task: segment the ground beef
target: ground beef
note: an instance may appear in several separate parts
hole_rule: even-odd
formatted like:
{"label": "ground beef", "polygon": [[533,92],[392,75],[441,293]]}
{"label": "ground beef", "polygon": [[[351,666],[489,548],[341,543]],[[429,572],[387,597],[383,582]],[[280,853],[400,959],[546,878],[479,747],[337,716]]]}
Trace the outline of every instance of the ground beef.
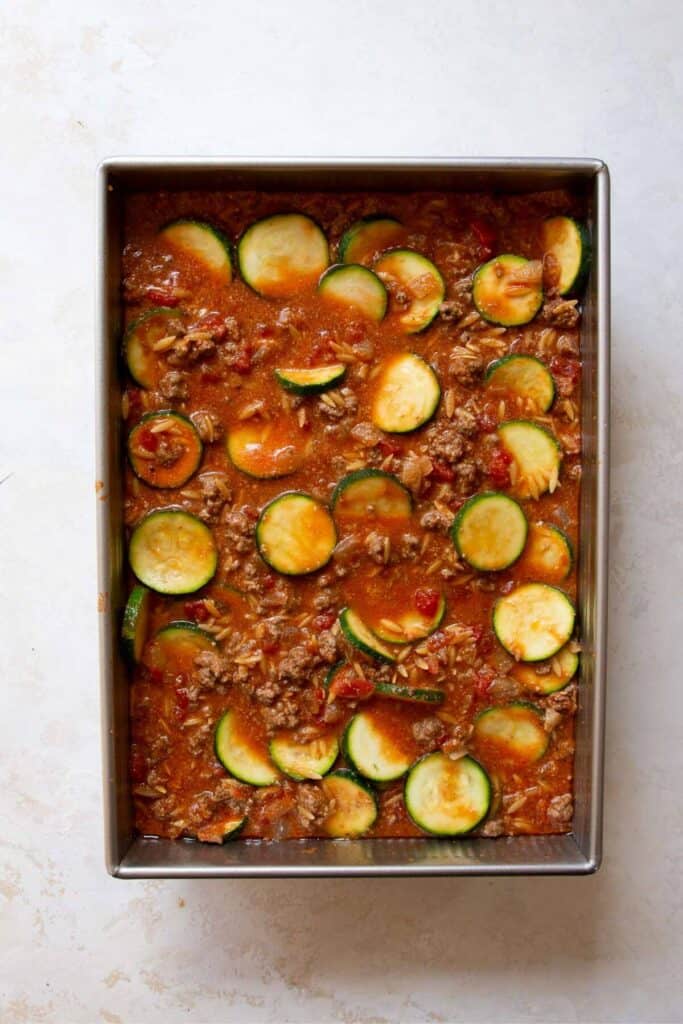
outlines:
{"label": "ground beef", "polygon": [[568,356],[578,358],[580,354],[579,341],[578,336],[571,334],[561,334],[558,338],[556,344],[556,351],[558,355]]}
{"label": "ground beef", "polygon": [[179,367],[187,367],[207,359],[215,354],[216,348],[210,332],[206,331],[189,332],[183,336],[177,338],[167,355],[169,365]]}
{"label": "ground beef", "polygon": [[451,513],[432,507],[423,514],[420,520],[420,524],[423,529],[446,532],[450,529],[454,517]]}
{"label": "ground beef", "polygon": [[225,529],[224,536],[225,543],[233,552],[244,553],[252,549],[254,544],[253,535],[254,522],[257,517],[256,510],[249,506],[243,506],[239,508],[229,510],[224,508],[221,518],[221,522]]}
{"label": "ground beef", "polygon": [[488,688],[487,695],[494,700],[503,700],[512,699],[518,697],[521,692],[521,686],[515,679],[509,676],[498,676],[493,679]]}
{"label": "ground beef", "polygon": [[158,819],[164,821],[174,816],[176,809],[176,797],[173,795],[167,795],[154,801],[149,808],[152,815]]}
{"label": "ground beef", "polygon": [[226,476],[215,473],[201,474],[197,479],[201,493],[202,506],[199,512],[199,518],[208,523],[214,523],[223,509],[232,499],[232,492]]}
{"label": "ground beef", "polygon": [[331,630],[324,630],[317,635],[318,652],[321,659],[327,664],[331,664],[336,661],[338,653],[338,638],[336,633]]}
{"label": "ground beef", "polygon": [[460,407],[455,409],[451,419],[451,423],[460,434],[466,437],[472,437],[478,433],[479,428],[477,416],[470,410],[464,407]]}
{"label": "ground beef", "polygon": [[569,823],[573,815],[573,799],[571,793],[567,793],[552,797],[549,803],[547,813],[549,821],[559,824]]}
{"label": "ground beef", "polygon": [[182,400],[188,397],[189,392],[186,373],[178,370],[170,370],[159,381],[158,389],[163,397],[170,400]]}
{"label": "ground beef", "polygon": [[350,388],[345,387],[338,390],[327,392],[320,398],[318,405],[319,412],[324,416],[332,420],[340,420],[346,416],[355,414],[358,406],[358,399]]}
{"label": "ground beef", "polygon": [[445,730],[444,724],[436,715],[416,721],[412,724],[411,728],[413,736],[418,743],[425,748],[431,749],[435,748],[439,740],[444,736]]}
{"label": "ground beef", "polygon": [[299,724],[302,711],[295,694],[287,692],[275,702],[262,708],[262,714],[267,730],[271,732],[281,729],[295,729]]}
{"label": "ground beef", "polygon": [[563,328],[573,328],[577,326],[581,315],[577,305],[577,300],[568,300],[558,297],[554,297],[546,300],[536,319],[538,323]]}
{"label": "ground beef", "polygon": [[202,651],[194,659],[190,685],[187,690],[196,698],[202,692],[215,691],[221,693],[225,692],[226,686],[231,682],[232,676],[229,661],[219,654],[211,651]]}
{"label": "ground beef", "polygon": [[448,371],[451,378],[462,385],[472,385],[478,382],[483,375],[486,365],[486,358],[461,346],[455,346],[452,350],[449,360]]}
{"label": "ground beef", "polygon": [[381,431],[371,423],[365,422],[360,422],[350,430],[350,436],[364,447],[375,447],[382,439],[383,435]]}
{"label": "ground beef", "polygon": [[466,441],[457,427],[452,421],[444,421],[436,424],[429,429],[425,436],[425,448],[429,456],[448,463],[457,463],[463,456],[467,450]]}
{"label": "ground beef", "polygon": [[366,536],[365,546],[367,553],[371,560],[380,565],[386,565],[389,559],[390,549],[390,540],[388,536],[373,531]]}
{"label": "ground beef", "polygon": [[544,708],[552,710],[564,715],[572,715],[576,713],[577,707],[577,688],[576,683],[573,683],[563,689],[549,695],[540,702]]}
{"label": "ground beef", "polygon": [[316,828],[320,827],[331,810],[330,801],[320,787],[314,783],[305,783],[298,786],[296,790],[296,800],[295,811],[298,822],[305,828]]}
{"label": "ground beef", "polygon": [[195,729],[190,735],[188,741],[188,747],[193,757],[205,756],[211,748],[215,731],[215,727],[212,723],[208,722]]}
{"label": "ground beef", "polygon": [[453,467],[455,478],[452,484],[452,488],[456,495],[461,496],[469,495],[475,491],[478,485],[481,475],[481,470],[476,460],[471,459],[464,459]]}
{"label": "ground beef", "polygon": [[317,652],[312,650],[306,645],[298,645],[291,648],[289,652],[281,659],[277,670],[279,679],[301,684],[308,678],[311,672],[319,663],[319,657]]}
{"label": "ground beef", "polygon": [[411,560],[417,557],[420,546],[420,538],[413,534],[406,534],[401,535],[399,546],[399,554],[402,559]]}
{"label": "ground beef", "polygon": [[223,425],[216,414],[208,411],[193,412],[190,417],[203,443],[208,444],[221,440],[224,430]]}
{"label": "ground beef", "polygon": [[334,608],[338,602],[338,596],[333,589],[325,587],[320,593],[315,595],[313,602],[314,606],[317,611],[325,611]]}
{"label": "ground beef", "polygon": [[449,322],[459,321],[471,308],[472,303],[471,298],[471,278],[469,276],[455,283],[451,289],[451,294],[450,298],[443,302],[439,309],[439,314],[444,321]]}
{"label": "ground beef", "polygon": [[275,611],[291,610],[295,603],[295,593],[290,584],[283,580],[278,580],[272,587],[261,594],[258,601],[257,610],[259,614],[269,613]]}
{"label": "ground beef", "polygon": [[153,460],[156,465],[163,468],[168,468],[174,465],[184,454],[186,450],[184,444],[171,437],[161,433],[156,435],[158,441],[156,450],[153,454]]}
{"label": "ground beef", "polygon": [[419,496],[425,484],[426,480],[433,471],[433,462],[427,455],[418,455],[410,452],[403,461],[400,472],[400,480],[414,495]]}

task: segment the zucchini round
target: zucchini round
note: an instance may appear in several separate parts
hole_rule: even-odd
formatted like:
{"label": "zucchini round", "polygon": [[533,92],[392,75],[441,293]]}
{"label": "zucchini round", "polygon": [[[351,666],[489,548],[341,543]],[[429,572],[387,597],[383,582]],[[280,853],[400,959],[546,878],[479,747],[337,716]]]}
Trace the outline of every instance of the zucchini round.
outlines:
{"label": "zucchini round", "polygon": [[473,300],[479,314],[489,322],[503,326],[518,326],[530,322],[540,310],[543,301],[542,268],[531,265],[531,261],[517,255],[503,254],[482,265],[474,274],[472,289]]}
{"label": "zucchini round", "polygon": [[375,823],[378,813],[377,799],[371,786],[352,772],[347,770],[339,770],[326,776],[321,783],[321,788],[332,804],[332,810],[325,820],[324,831],[332,838],[352,838],[360,836],[367,832]]}
{"label": "zucchini round", "polygon": [[311,218],[299,213],[290,213],[271,216],[253,223],[244,233],[238,243],[237,255],[240,272],[243,279],[255,292],[266,297],[286,297],[315,284],[329,263],[328,243],[321,229]]}
{"label": "zucchini round", "polygon": [[210,824],[198,829],[195,834],[198,841],[222,844],[237,837],[242,830],[247,821],[247,816],[233,816],[224,819],[215,824]]}
{"label": "zucchini round", "polygon": [[396,661],[396,656],[390,648],[376,636],[353,609],[347,607],[340,612],[339,621],[343,636],[356,648],[369,656],[381,661],[392,663]]}
{"label": "zucchini round", "polygon": [[554,492],[558,482],[561,459],[561,450],[558,441],[550,431],[536,423],[525,420],[510,420],[499,425],[497,432],[502,445],[512,458],[515,466],[516,474],[514,489],[521,498],[537,498],[546,491]]}
{"label": "zucchini round", "polygon": [[554,583],[563,581],[570,573],[573,563],[573,549],[570,539],[559,527],[549,523],[532,523],[529,527],[528,539],[520,565],[525,574],[536,580]]}
{"label": "zucchini round", "polygon": [[371,262],[379,253],[400,242],[404,235],[404,228],[398,221],[390,217],[381,215],[374,215],[362,218],[353,224],[347,230],[342,237],[339,244],[339,259],[345,263],[363,264]]}
{"label": "zucchini round", "polygon": [[185,620],[176,620],[163,627],[155,634],[154,641],[158,656],[159,667],[178,666],[181,662],[186,660],[191,662],[199,652],[215,650],[217,645],[212,635],[194,622]]}
{"label": "zucchini round", "polygon": [[291,474],[299,468],[305,456],[302,437],[291,418],[283,418],[263,420],[253,419],[238,423],[229,430],[226,442],[226,450],[233,465],[242,472],[257,479],[275,479]]}
{"label": "zucchini round", "polygon": [[388,300],[386,288],[378,276],[368,268],[357,264],[345,263],[330,267],[321,277],[318,287],[318,293],[323,299],[347,308],[377,322],[382,320],[386,312]]}
{"label": "zucchini round", "polygon": [[431,261],[421,254],[409,249],[394,249],[379,257],[374,266],[374,270],[380,278],[395,282],[399,289],[408,296],[408,306],[401,305],[398,321],[405,333],[417,333],[426,329],[436,316],[445,297],[445,283],[438,269]]}
{"label": "zucchini round", "polygon": [[571,651],[566,646],[552,658],[552,663],[548,672],[540,673],[537,666],[533,664],[516,663],[513,667],[512,672],[513,676],[529,690],[546,695],[556,692],[567,686],[578,670],[579,658],[577,654]]}
{"label": "zucchini round", "polygon": [[546,751],[549,743],[549,734],[544,730],[542,717],[530,704],[515,703],[507,706],[487,709],[478,716],[474,728],[474,736],[479,744],[485,743],[496,751],[497,755],[512,758],[519,762],[530,764],[540,759]]}
{"label": "zucchini round", "polygon": [[285,775],[297,781],[308,779],[320,779],[330,771],[339,753],[339,744],[336,736],[330,735],[319,737],[306,743],[297,743],[287,734],[272,739],[269,748],[271,760]]}
{"label": "zucchini round", "polygon": [[493,629],[500,643],[516,660],[530,662],[545,660],[556,654],[570,638],[575,624],[575,608],[567,595],[556,587],[541,583],[527,583],[519,586],[514,590],[498,599],[493,610]]}
{"label": "zucchini round", "polygon": [[541,230],[541,242],[544,254],[552,254],[559,266],[559,277],[557,283],[557,289],[560,295],[565,296],[580,291],[586,279],[590,265],[591,252],[590,239],[587,229],[584,225],[568,216],[558,216],[547,219],[543,224]]}
{"label": "zucchini round", "polygon": [[245,783],[259,787],[272,785],[278,781],[278,773],[264,751],[259,750],[251,744],[247,733],[234,710],[229,710],[220,719],[216,727],[214,744],[216,756],[226,770],[235,778]]}
{"label": "zucchini round", "polygon": [[508,392],[517,397],[531,401],[539,412],[547,412],[552,405],[555,397],[555,384],[552,375],[543,362],[532,355],[511,354],[494,361],[489,367],[486,373],[486,383],[489,388]]}
{"label": "zucchini round", "polygon": [[171,507],[154,510],[144,517],[134,530],[129,545],[129,561],[133,571],[139,580],[151,589],[164,594],[186,594],[198,590],[213,578],[217,567],[217,551],[211,531],[199,518],[181,509]]}
{"label": "zucchini round", "polygon": [[354,770],[363,777],[375,782],[388,782],[402,777],[409,769],[414,759],[412,753],[401,749],[392,738],[384,730],[370,711],[362,711],[351,719],[345,731],[342,742],[342,751],[346,759]]}
{"label": "zucchini round", "polygon": [[278,496],[268,503],[262,511],[257,523],[255,532],[256,544],[262,558],[271,567],[284,575],[304,575],[320,569],[330,560],[337,540],[334,522],[327,508],[315,498],[303,492],[288,492]]}
{"label": "zucchini round", "polygon": [[507,495],[496,492],[483,492],[468,499],[458,512],[451,529],[451,535],[458,554],[472,567],[481,571],[498,571],[509,567],[520,557],[526,543],[528,526],[526,516],[518,503]]}
{"label": "zucchini round", "polygon": [[232,279],[231,246],[229,240],[220,230],[205,222],[189,218],[181,218],[166,225],[160,232],[160,237],[172,247],[190,256],[227,285]]}
{"label": "zucchini round", "polygon": [[440,752],[425,755],[411,769],[405,784],[405,802],[408,813],[415,824],[424,831],[434,835],[449,837],[463,835],[470,832],[483,822],[488,813],[491,802],[491,784],[488,776],[480,764],[468,755],[455,760]]}
{"label": "zucchini round", "polygon": [[346,373],[347,367],[342,363],[335,363],[322,366],[309,368],[276,368],[274,372],[277,381],[285,390],[300,395],[317,394],[340,384]]}
{"label": "zucchini round", "polygon": [[139,478],[151,486],[163,489],[180,487],[190,479],[200,466],[203,452],[202,441],[192,421],[183,415],[171,410],[147,413],[129,433],[127,443],[127,453],[132,469]]}
{"label": "zucchini round", "polygon": [[124,335],[123,344],[124,357],[131,377],[142,388],[151,389],[155,386],[158,358],[151,346],[169,335],[168,321],[179,317],[178,310],[165,307],[159,307],[147,311],[130,325]]}
{"label": "zucchini round", "polygon": [[383,682],[377,682],[375,686],[375,693],[379,696],[411,703],[433,705],[442,703],[446,697],[444,691],[436,688],[422,688]]}
{"label": "zucchini round", "polygon": [[446,611],[446,602],[443,594],[440,594],[435,612],[431,615],[425,615],[417,608],[411,608],[406,611],[400,611],[392,612],[391,617],[383,618],[376,624],[371,625],[372,632],[382,640],[386,642],[398,645],[405,645],[429,636],[439,627]]}
{"label": "zucchini round", "polygon": [[432,367],[420,357],[409,351],[394,356],[385,361],[378,378],[371,411],[372,422],[381,430],[391,433],[405,433],[413,431],[426,423],[435,414],[441,395],[439,381]]}
{"label": "zucchini round", "polygon": [[144,585],[136,584],[130,594],[124,612],[122,626],[122,639],[124,650],[128,658],[134,663],[139,663],[146,640],[149,616],[150,592]]}
{"label": "zucchini round", "polygon": [[348,474],[335,487],[331,500],[332,511],[336,518],[342,520],[366,521],[376,518],[384,520],[408,520],[412,512],[412,497],[407,488],[394,476],[381,470],[371,469],[363,469]]}

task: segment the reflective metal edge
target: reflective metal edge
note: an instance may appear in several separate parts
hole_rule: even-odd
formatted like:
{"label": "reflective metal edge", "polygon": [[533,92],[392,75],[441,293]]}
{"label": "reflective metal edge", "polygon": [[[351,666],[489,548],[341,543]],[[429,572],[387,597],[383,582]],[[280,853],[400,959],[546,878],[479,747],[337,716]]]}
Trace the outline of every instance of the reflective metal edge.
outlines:
{"label": "reflective metal edge", "polygon": [[[302,877],[323,876],[592,874],[600,865],[602,853],[602,805],[606,662],[609,475],[610,214],[608,168],[596,159],[456,158],[182,158],[107,158],[98,169],[97,215],[98,233],[96,392],[97,458],[97,509],[101,711],[106,868],[118,878],[227,877]],[[119,265],[121,228],[120,198],[126,188],[159,187],[159,178],[182,187],[292,187],[325,188],[389,188],[484,190],[493,186],[513,191],[576,185],[590,186],[593,224],[593,265],[582,335],[584,361],[584,424],[595,424],[586,439],[592,471],[582,488],[580,562],[580,606],[583,636],[592,639],[584,654],[575,782],[577,807],[574,835],[445,841],[424,839],[334,841],[238,842],[221,847],[134,837],[127,777],[127,692],[117,642],[123,558],[120,512],[121,485],[118,410]]]}

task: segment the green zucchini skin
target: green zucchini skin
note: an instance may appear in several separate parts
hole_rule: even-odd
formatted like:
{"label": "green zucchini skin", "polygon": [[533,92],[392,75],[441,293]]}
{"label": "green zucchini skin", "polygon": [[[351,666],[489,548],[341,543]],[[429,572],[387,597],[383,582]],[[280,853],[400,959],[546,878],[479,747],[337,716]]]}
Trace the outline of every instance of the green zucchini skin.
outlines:
{"label": "green zucchini skin", "polygon": [[396,657],[390,649],[379,638],[375,636],[369,628],[351,608],[346,607],[339,613],[339,621],[342,633],[351,644],[364,653],[377,660],[389,663],[396,662]]}
{"label": "green zucchini skin", "polygon": [[[203,445],[196,427],[188,417],[174,410],[166,409],[146,413],[130,431],[127,442],[127,453],[129,462],[136,476],[150,486],[162,489],[174,489],[182,486],[198,471],[203,455]],[[138,431],[156,420],[173,419],[180,425],[185,432],[186,452],[190,456],[184,460],[186,464],[184,470],[177,475],[177,464],[169,469],[161,467],[156,475],[152,475],[145,469],[145,463],[135,453],[134,448]],[[164,472],[168,482],[159,482],[159,475],[164,480]],[[189,449],[194,447],[194,453]]]}
{"label": "green zucchini skin", "polygon": [[[154,379],[150,376],[149,369],[145,370],[144,361],[144,346],[137,336],[139,329],[154,318],[166,319],[177,318],[181,315],[178,309],[167,307],[155,307],[145,312],[131,323],[124,334],[122,346],[124,359],[131,378],[142,388],[148,390],[154,387]],[[164,334],[160,334],[160,339]]]}
{"label": "green zucchini skin", "polygon": [[[336,799],[337,808],[325,823],[325,830],[331,838],[353,838],[362,835],[370,829],[376,821],[379,809],[376,793],[371,784],[348,769],[339,769],[325,776],[321,783],[322,790]],[[343,798],[351,787],[356,790],[352,809],[343,806]],[[364,812],[359,806],[359,799],[362,795],[365,802]]]}
{"label": "green zucchini skin", "polygon": [[434,285],[434,294],[423,298],[413,298],[407,310],[397,316],[405,334],[416,334],[426,330],[436,317],[445,297],[445,282],[440,272],[431,260],[415,250],[403,248],[396,248],[389,250],[380,256],[374,266],[374,270],[380,277],[384,274],[399,281],[403,287],[410,289],[410,285],[416,278],[430,276]]}
{"label": "green zucchini skin", "polygon": [[[568,595],[558,587],[544,583],[522,583],[509,593],[498,598],[493,609],[492,622],[494,633],[501,644],[517,661],[528,662],[545,661],[558,653],[571,637],[575,625],[576,609]],[[544,644],[538,638],[538,618],[541,613],[538,609],[538,602],[545,601],[548,608],[554,603],[554,622],[552,628],[547,626]],[[518,620],[516,626],[504,621],[511,607],[518,610],[514,612]],[[519,610],[521,597],[523,610],[525,599],[530,610],[525,616]],[[514,632],[522,635],[520,643],[520,636],[512,636]],[[528,633],[526,641],[522,636]]]}
{"label": "green zucchini skin", "polygon": [[521,397],[533,397],[529,392],[529,384],[534,391],[538,407],[541,412],[547,412],[553,405],[556,394],[555,381],[548,367],[539,359],[534,356],[513,353],[502,357],[489,365],[485,375],[486,385],[493,386],[500,382]]}
{"label": "green zucchini skin", "polygon": [[[296,781],[320,778],[329,773],[338,757],[339,753],[339,744],[336,737],[329,736],[324,738],[328,746],[323,755],[316,759],[310,756],[308,766],[291,758],[291,747],[288,743],[287,737],[274,737],[269,744],[269,754],[273,763],[283,774]],[[306,744],[293,744],[298,747],[311,747],[316,741]],[[297,770],[304,767],[305,773]]]}
{"label": "green zucchini skin", "polygon": [[[451,536],[458,555],[474,568],[480,571],[500,571],[510,567],[519,559],[525,547],[528,531],[528,524],[525,513],[519,503],[508,495],[492,491],[486,491],[472,496],[460,508],[451,527]],[[497,559],[493,558],[491,552],[483,552],[486,558],[477,558],[472,548],[476,546],[475,538],[465,536],[474,519],[487,507],[493,512],[495,506],[507,516],[507,525],[499,520],[494,531],[490,523],[488,528],[491,533],[496,531],[495,543],[503,542],[503,525],[508,527],[508,543],[506,552],[501,552]],[[490,537],[481,543],[490,542]],[[486,529],[485,521],[481,528]]]}
{"label": "green zucchini skin", "polygon": [[[245,229],[237,244],[237,262],[242,280],[255,292],[265,298],[284,298],[297,292],[304,284],[314,285],[329,264],[329,247],[322,228],[310,216],[294,211],[274,214],[255,221]],[[266,267],[261,269],[261,278],[252,264],[259,259],[258,250],[261,246],[264,259],[273,243],[267,236],[269,230],[273,230],[286,240],[288,233],[295,240],[294,250],[298,244],[305,248],[305,242],[294,238],[297,228],[309,231],[314,229],[307,258],[311,256],[313,244],[318,250],[314,257],[304,269],[296,260],[302,256],[291,249],[286,256],[289,261],[290,283],[282,282],[282,276],[268,271],[266,258]]]}
{"label": "green zucchini skin", "polygon": [[272,785],[278,781],[278,773],[268,757],[253,751],[245,751],[244,746],[234,739],[233,732],[239,729],[234,711],[228,710],[218,721],[214,736],[214,749],[217,758],[229,774],[247,784],[259,787]]}
{"label": "green zucchini skin", "polygon": [[520,326],[533,320],[541,308],[543,301],[543,292],[542,283],[530,289],[530,295],[513,297],[504,294],[501,278],[530,263],[526,258],[508,253],[495,257],[478,268],[473,276],[472,289],[472,296],[474,304],[481,317],[490,323],[507,327]]}
{"label": "green zucchini skin", "polygon": [[[415,763],[408,773],[404,790],[405,806],[410,817],[416,826],[426,833],[442,837],[457,837],[467,835],[482,824],[488,815],[491,804],[492,789],[489,776],[479,762],[468,755],[454,762],[441,752],[427,753]],[[479,787],[477,813],[460,813],[454,808],[444,809],[443,800],[437,809],[428,805],[428,799],[442,788],[438,785],[424,787],[424,779],[432,776],[438,780],[452,775],[456,777],[464,772]]]}
{"label": "green zucchini skin", "polygon": [[[342,478],[336,485],[331,498],[331,505],[333,513],[337,515],[343,515],[343,503],[351,498],[354,491],[361,490],[368,483],[375,480],[380,486],[383,482],[393,494],[393,498],[383,502],[381,494],[374,502],[375,512],[381,518],[404,518],[409,519],[413,509],[413,500],[410,491],[401,483],[397,477],[382,470],[369,468],[353,471]],[[368,509],[366,504],[359,515],[363,518],[368,515]]]}
{"label": "green zucchini skin", "polygon": [[[193,217],[183,217],[169,221],[161,228],[159,233],[161,237],[166,238],[171,245],[178,245],[183,251],[190,252],[201,262],[210,269],[224,274],[226,283],[230,283],[233,275],[233,247],[231,241],[223,231],[210,223]],[[197,251],[192,245],[185,242],[177,242],[173,236],[173,229],[188,226],[206,234],[217,243],[216,249],[225,257],[221,267],[213,266],[203,253]]]}
{"label": "green zucchini skin", "polygon": [[436,372],[426,360],[412,352],[403,352],[390,357],[379,376],[371,410],[371,419],[375,426],[388,433],[404,434],[411,433],[426,424],[435,414],[441,398],[441,387]]}
{"label": "green zucchini skin", "polygon": [[[376,251],[385,249],[396,243],[403,233],[403,226],[395,218],[381,214],[376,214],[361,218],[349,227],[340,240],[338,251],[339,260],[344,263],[355,263],[372,257]],[[371,232],[378,230],[386,232],[386,244],[382,243],[378,247],[370,241]]]}
{"label": "green zucchini skin", "polygon": [[262,510],[255,528],[256,546],[263,561],[280,574],[293,576],[306,575],[322,568],[330,561],[337,541],[336,527],[328,509],[317,499],[304,492],[290,491],[279,495],[270,501]]}
{"label": "green zucchini skin", "polygon": [[274,373],[278,382],[284,390],[300,395],[312,395],[321,393],[340,384],[346,375],[347,369],[346,364],[330,364],[319,368],[319,375],[316,380],[314,369],[308,370],[309,382],[303,383],[301,377],[297,382],[296,375],[297,370],[287,369],[275,369]]}
{"label": "green zucchini skin", "polygon": [[[247,814],[241,817],[237,817],[227,826],[222,834],[219,839],[215,838],[217,833],[213,832],[211,825],[197,831],[196,837],[197,841],[204,842],[210,842],[214,844],[223,845],[228,842],[237,838],[245,827],[248,819]],[[207,837],[212,833],[211,838]]]}
{"label": "green zucchini skin", "polygon": [[122,641],[126,657],[134,664],[140,661],[146,638],[149,609],[151,595],[149,589],[141,584],[136,584],[130,594],[124,612],[122,626]]}
{"label": "green zucchini skin", "polygon": [[[544,251],[553,252],[559,260],[565,280],[560,282],[559,294],[564,297],[577,296],[583,291],[592,265],[592,248],[590,234],[585,224],[572,217],[565,215],[549,218],[545,221],[541,232]],[[574,244],[579,252],[572,268],[563,265],[562,253],[555,252],[548,236],[552,230],[553,225],[561,222],[564,226],[565,230],[572,235]]]}
{"label": "green zucchini skin", "polygon": [[387,643],[403,646],[428,637],[438,629],[445,615],[447,606],[443,593],[441,593],[436,611],[432,617],[428,618],[420,613],[399,613],[394,620],[399,627],[405,627],[401,633],[392,630],[389,626],[377,625],[370,627],[375,635],[381,640]]}
{"label": "green zucchini skin", "polygon": [[[214,538],[209,528],[196,516],[181,508],[172,506],[151,511],[134,528],[129,545],[129,562],[134,573],[143,584],[159,593],[172,595],[189,594],[198,590],[212,579],[217,569],[218,556]],[[184,570],[174,570],[170,564],[166,572],[154,553],[158,546],[153,543],[154,537],[160,531],[165,531],[168,541],[165,545],[167,550],[173,546],[175,533],[175,542],[185,563]],[[188,554],[188,539],[195,544],[195,551]],[[179,538],[184,531],[185,541],[181,546]]]}
{"label": "green zucchini skin", "polygon": [[364,778],[376,783],[389,782],[404,776],[410,768],[413,758],[407,755],[401,758],[397,755],[393,760],[380,750],[376,750],[377,759],[373,761],[372,742],[372,731],[381,736],[381,731],[366,712],[361,711],[350,720],[344,732],[341,745],[343,756],[354,771]]}
{"label": "green zucchini skin", "polygon": [[377,696],[418,704],[440,705],[445,699],[445,691],[434,688],[422,688],[390,683],[378,682],[374,690]]}
{"label": "green zucchini skin", "polygon": [[351,263],[341,263],[328,268],[323,274],[318,285],[318,293],[324,298],[329,298],[365,316],[370,320],[378,322],[385,318],[388,302],[388,296],[385,286],[377,275],[367,267]]}

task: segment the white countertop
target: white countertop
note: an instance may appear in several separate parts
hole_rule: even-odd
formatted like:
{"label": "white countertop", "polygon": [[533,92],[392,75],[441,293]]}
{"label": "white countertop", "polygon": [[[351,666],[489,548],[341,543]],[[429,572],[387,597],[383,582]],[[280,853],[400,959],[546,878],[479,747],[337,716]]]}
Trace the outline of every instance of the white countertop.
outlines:
{"label": "white countertop", "polygon": [[[405,3],[376,0],[143,4],[133,0],[61,4],[29,0],[2,8],[2,160],[0,479],[1,546],[0,643],[3,684],[0,835],[0,1019],[8,1024],[231,1022],[681,1021],[683,683],[680,670],[683,482],[681,407],[683,368],[681,313],[682,9],[674,0],[654,2]],[[612,171],[614,264],[612,564],[605,863],[598,875],[586,879],[358,880],[123,883],[104,874],[101,833],[93,466],[94,179],[96,162],[107,154],[569,155],[602,157]]]}

